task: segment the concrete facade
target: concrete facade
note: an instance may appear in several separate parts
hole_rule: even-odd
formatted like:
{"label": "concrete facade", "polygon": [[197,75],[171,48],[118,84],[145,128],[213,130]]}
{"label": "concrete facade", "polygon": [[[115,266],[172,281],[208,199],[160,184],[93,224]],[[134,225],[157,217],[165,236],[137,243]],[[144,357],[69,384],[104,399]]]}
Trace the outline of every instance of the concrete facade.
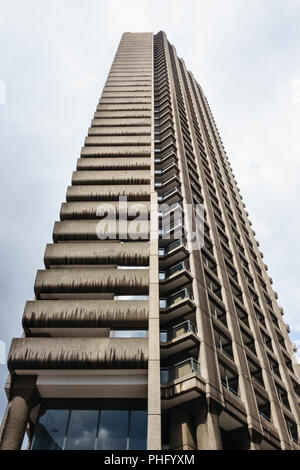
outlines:
{"label": "concrete facade", "polygon": [[[140,399],[147,400],[147,448],[152,450],[299,449],[299,367],[295,364],[293,347],[265,265],[209,106],[201,88],[163,32],[151,33],[124,33],[112,65],[79,159],[53,232],[53,241],[45,250],[45,269],[38,271],[34,287],[35,299],[26,303],[23,318],[24,337],[12,341],[8,362],[10,374],[7,386],[8,406],[0,431],[0,449],[20,449],[26,430],[31,443],[34,434],[41,404],[47,399],[85,399]],[[203,246],[194,247],[191,235],[196,223],[196,207],[203,207]]]}

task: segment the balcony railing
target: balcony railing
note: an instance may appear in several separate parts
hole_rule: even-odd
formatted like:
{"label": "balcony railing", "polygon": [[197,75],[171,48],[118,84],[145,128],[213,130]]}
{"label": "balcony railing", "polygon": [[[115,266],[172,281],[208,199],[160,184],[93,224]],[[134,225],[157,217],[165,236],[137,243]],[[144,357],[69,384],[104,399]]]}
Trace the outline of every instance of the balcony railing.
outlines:
{"label": "balcony railing", "polygon": [[165,271],[160,271],[159,274],[159,280],[163,280],[167,279],[176,273],[185,270],[190,271],[186,263],[182,261],[182,262],[179,263],[169,268]]}
{"label": "balcony railing", "polygon": [[166,255],[180,246],[184,247],[182,248],[187,248],[186,243],[179,239],[175,241],[171,243],[171,244],[164,248],[159,248],[159,256],[161,256],[161,257]]}
{"label": "balcony railing", "polygon": [[185,288],[171,295],[166,298],[161,298],[160,301],[160,308],[163,309],[167,308],[182,300],[187,299],[194,300],[193,295],[191,291],[186,288]]}
{"label": "balcony railing", "polygon": [[173,222],[169,224],[166,225],[158,230],[159,235],[163,235],[168,233],[177,228],[181,228],[182,232],[184,230],[184,226],[182,224],[182,220],[180,219],[178,219]]}
{"label": "balcony railing", "polygon": [[161,195],[158,196],[158,200],[159,202],[162,201],[174,193],[176,193],[180,189],[176,186],[171,189],[167,191]]}
{"label": "balcony railing", "polygon": [[178,214],[183,214],[183,209],[180,203],[176,202],[176,203],[170,206],[166,206],[168,207],[158,213],[159,217],[163,218],[164,217],[171,213]]}
{"label": "balcony railing", "polygon": [[227,382],[222,380],[222,384],[223,388],[224,388],[234,395],[239,398],[240,395],[239,395],[238,391],[237,391],[230,386]]}
{"label": "balcony railing", "polygon": [[266,416],[263,412],[259,410],[258,412],[259,416],[263,418],[265,420],[269,422],[271,422],[271,421],[270,417]]}
{"label": "balcony railing", "polygon": [[166,185],[176,177],[176,173],[175,173],[171,175],[164,180],[165,181],[159,182],[155,182],[155,187],[158,188],[162,187]]}
{"label": "balcony railing", "polygon": [[196,334],[197,333],[197,329],[195,325],[191,321],[187,320],[187,321],[181,323],[170,328],[165,330],[161,330],[160,335],[160,342],[162,343],[166,343],[187,333],[191,332]]}
{"label": "balcony railing", "polygon": [[252,375],[251,376],[252,380],[257,383],[260,387],[264,387],[264,383],[262,378],[261,380]]}
{"label": "balcony railing", "polygon": [[193,373],[198,374],[196,375],[201,376],[200,368],[200,364],[193,358],[188,358],[190,359],[185,360],[170,367],[164,368],[161,369],[161,385],[165,385],[177,379],[185,377]]}
{"label": "balcony railing", "polygon": [[227,351],[224,347],[221,342],[216,344],[217,349],[219,350],[228,357],[232,360],[234,360],[233,354],[232,351]]}

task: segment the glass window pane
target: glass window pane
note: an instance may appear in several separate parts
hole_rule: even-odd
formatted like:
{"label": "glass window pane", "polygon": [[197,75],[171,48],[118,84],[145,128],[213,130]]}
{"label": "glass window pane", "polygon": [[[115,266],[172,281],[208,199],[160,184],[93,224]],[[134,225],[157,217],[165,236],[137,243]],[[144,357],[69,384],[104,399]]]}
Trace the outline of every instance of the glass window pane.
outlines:
{"label": "glass window pane", "polygon": [[147,337],[147,331],[145,330],[111,330],[110,335],[111,337],[120,338],[143,338]]}
{"label": "glass window pane", "polygon": [[33,442],[32,449],[35,450],[62,450],[63,444],[67,423],[68,418],[69,410],[46,410],[40,417],[36,429]]}
{"label": "glass window pane", "polygon": [[93,450],[95,447],[95,443],[97,430],[98,416],[99,413],[98,410],[72,410],[67,435],[66,449],[71,450]]}
{"label": "glass window pane", "polygon": [[128,410],[102,410],[100,416],[100,424],[99,428],[97,449],[102,450],[127,450],[128,424],[129,414]]}
{"label": "glass window pane", "polygon": [[132,410],[130,418],[130,425],[129,448],[132,450],[146,450],[147,428],[147,411],[143,410]]}

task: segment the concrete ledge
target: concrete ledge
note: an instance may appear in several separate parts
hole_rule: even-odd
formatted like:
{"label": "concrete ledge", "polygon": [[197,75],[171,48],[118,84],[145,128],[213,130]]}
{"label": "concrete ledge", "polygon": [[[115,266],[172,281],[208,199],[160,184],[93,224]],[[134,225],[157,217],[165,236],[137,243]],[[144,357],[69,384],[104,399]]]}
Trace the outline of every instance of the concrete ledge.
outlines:
{"label": "concrete ledge", "polygon": [[135,368],[142,369],[147,368],[148,352],[148,339],[108,338],[25,338],[17,339],[13,339],[8,359],[8,366],[10,371],[18,370],[69,369],[128,369]]}
{"label": "concrete ledge", "polygon": [[[100,241],[98,237],[98,225],[99,221],[95,220],[74,220],[68,221],[56,222],[54,227],[53,236],[54,242],[79,241],[83,242],[89,240],[93,240],[98,242],[104,243]],[[115,229],[114,232],[110,231],[107,227],[106,239],[107,238],[106,242],[122,240],[136,240],[137,235],[136,230],[137,223],[134,221],[132,227],[130,224],[133,222],[129,221],[126,235],[120,234],[118,219],[115,226],[113,223],[112,230]],[[150,226],[150,222],[144,220],[140,221],[140,226],[138,235],[140,240],[145,241],[149,241]]]}
{"label": "concrete ledge", "polygon": [[[118,118],[110,119],[109,116],[106,117],[104,112],[100,112],[101,117],[92,120],[91,124],[93,127],[100,126],[103,128],[108,128],[112,126],[121,126],[125,128],[137,127],[142,126],[150,126],[151,122],[150,118],[145,117],[137,118],[132,118],[128,117],[124,118]],[[98,115],[99,113],[94,113]]]}
{"label": "concrete ledge", "polygon": [[118,201],[120,196],[126,196],[128,201],[150,201],[150,185],[115,185],[107,187],[108,186],[93,185],[81,186],[77,186],[69,186],[67,190],[67,197],[66,195],[67,202],[78,201],[111,201],[116,200]]}
{"label": "concrete ledge", "polygon": [[88,132],[89,136],[114,136],[112,137],[121,136],[150,136],[147,138],[151,139],[151,126],[138,126],[130,127],[118,126],[120,127],[114,126],[110,127],[91,127]]}
{"label": "concrete ledge", "polygon": [[119,145],[121,146],[116,146],[112,147],[108,146],[100,146],[92,147],[94,146],[83,147],[81,151],[81,157],[87,157],[96,156],[94,157],[102,156],[117,157],[121,156],[125,157],[138,156],[144,157],[145,156],[150,156],[151,146],[145,146],[141,145],[131,146]]}
{"label": "concrete ledge", "polygon": [[111,293],[118,295],[147,295],[149,287],[149,270],[140,269],[136,270],[98,269],[51,269],[47,270],[38,270],[34,288],[37,299],[41,298],[42,295],[53,294],[75,294],[86,293],[90,294]]}
{"label": "concrete ledge", "polygon": [[[150,201],[138,202],[127,202],[127,208],[120,206],[119,201],[111,201],[105,202],[105,201],[101,203],[101,208],[103,212],[103,216],[111,212],[117,217],[121,214],[125,216],[129,219],[135,218],[138,213],[140,218],[149,219],[150,213]],[[60,214],[61,221],[67,220],[82,219],[100,219],[100,214],[96,214],[99,207],[99,202],[95,201],[93,202],[76,202],[62,203]]]}
{"label": "concrete ledge", "polygon": [[125,185],[150,184],[150,170],[138,170],[134,169],[126,170],[119,170],[117,169],[112,171],[110,170],[98,170],[90,171],[86,170],[78,171],[73,172],[72,177],[72,185],[104,185],[127,184]]}
{"label": "concrete ledge", "polygon": [[41,301],[27,301],[23,316],[23,326],[25,330],[32,328],[101,328],[148,328],[148,316],[149,312],[147,300],[142,301],[126,300],[122,301],[114,300],[86,300],[82,301],[78,300],[74,301],[70,300],[45,300]]}
{"label": "concrete ledge", "polygon": [[46,268],[52,265],[79,265],[83,264],[88,265],[100,265],[149,266],[149,243],[145,242],[130,242],[126,243],[114,242],[98,243],[89,242],[87,243],[65,243],[47,244],[44,257],[44,260]]}

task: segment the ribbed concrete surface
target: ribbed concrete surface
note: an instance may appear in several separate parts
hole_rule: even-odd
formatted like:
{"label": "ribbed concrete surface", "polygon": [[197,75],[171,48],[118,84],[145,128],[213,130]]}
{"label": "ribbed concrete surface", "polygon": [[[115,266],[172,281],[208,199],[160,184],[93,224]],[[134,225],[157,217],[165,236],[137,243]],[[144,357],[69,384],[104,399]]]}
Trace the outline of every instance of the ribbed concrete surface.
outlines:
{"label": "ribbed concrete surface", "polygon": [[146,368],[147,364],[148,352],[147,339],[91,338],[24,338],[20,339],[13,339],[8,359],[8,366],[9,370],[52,369],[58,370],[69,369],[117,369]]}
{"label": "ribbed concrete surface", "polygon": [[148,301],[112,300],[45,300],[41,301],[27,301],[23,316],[23,324],[24,328],[41,328],[45,327],[52,328],[135,328],[147,328],[148,324]]}
{"label": "ribbed concrete surface", "polygon": [[38,299],[41,294],[60,293],[111,293],[123,295],[129,295],[133,292],[143,295],[148,295],[149,279],[149,271],[140,269],[121,270],[117,269],[51,269],[47,270],[39,270],[36,277],[34,290]]}
{"label": "ribbed concrete surface", "polygon": [[[105,202],[105,201],[101,203],[101,212],[103,216],[110,213],[117,217],[121,214],[127,215],[128,219],[135,218],[138,214],[140,218],[148,219],[150,214],[150,201],[138,202],[127,202],[126,207],[120,206],[119,201],[113,201]],[[99,206],[99,202],[93,202],[89,201],[87,202],[77,202],[63,203],[61,207],[60,216],[61,220],[84,219],[100,219]]]}
{"label": "ribbed concrete surface", "polygon": [[95,243],[90,242],[86,243],[69,243],[47,244],[44,257],[45,266],[48,267],[51,265],[78,265],[83,264],[88,265],[93,264],[98,265],[147,266],[149,262],[149,243],[145,242],[131,242],[123,243],[119,242]]}

